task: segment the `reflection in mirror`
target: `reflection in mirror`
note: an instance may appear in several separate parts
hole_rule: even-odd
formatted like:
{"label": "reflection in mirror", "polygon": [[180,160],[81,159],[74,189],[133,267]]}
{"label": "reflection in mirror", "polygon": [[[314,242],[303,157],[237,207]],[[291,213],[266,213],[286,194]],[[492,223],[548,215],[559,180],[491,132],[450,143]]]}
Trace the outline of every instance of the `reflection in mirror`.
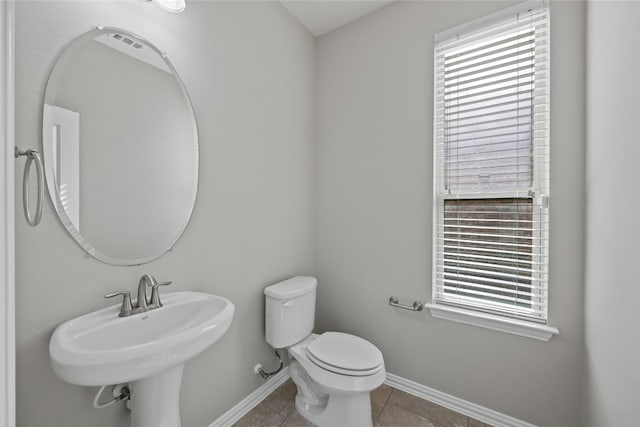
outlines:
{"label": "reflection in mirror", "polygon": [[47,85],[43,110],[43,147],[48,188],[60,219],[77,242],[94,257],[110,264],[129,265],[147,262],[160,256],[174,245],[186,226],[193,208],[197,191],[198,159],[197,134],[194,115],[186,90],[170,62],[150,43],[124,30],[98,28],[77,38],[66,48],[53,69]]}

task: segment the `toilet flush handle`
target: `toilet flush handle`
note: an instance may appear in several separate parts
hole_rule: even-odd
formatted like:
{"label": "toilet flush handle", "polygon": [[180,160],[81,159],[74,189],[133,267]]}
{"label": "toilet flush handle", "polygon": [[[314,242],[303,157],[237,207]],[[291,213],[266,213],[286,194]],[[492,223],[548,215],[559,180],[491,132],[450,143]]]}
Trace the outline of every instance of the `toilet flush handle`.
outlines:
{"label": "toilet flush handle", "polygon": [[295,305],[295,301],[289,300],[291,301],[286,301],[282,303],[282,306],[285,307],[291,307]]}

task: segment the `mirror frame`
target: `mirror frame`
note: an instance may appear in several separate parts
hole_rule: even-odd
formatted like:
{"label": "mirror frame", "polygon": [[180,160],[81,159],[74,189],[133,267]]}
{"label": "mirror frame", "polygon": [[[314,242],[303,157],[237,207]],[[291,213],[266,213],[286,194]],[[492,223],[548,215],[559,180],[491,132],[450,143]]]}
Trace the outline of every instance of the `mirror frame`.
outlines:
{"label": "mirror frame", "polygon": [[173,249],[184,232],[192,216],[197,198],[199,183],[199,139],[195,114],[190,96],[183,82],[172,63],[168,60],[168,55],[146,39],[130,31],[116,27],[103,26],[99,25],[76,37],[66,44],[57,56],[47,79],[42,105],[42,139],[43,159],[46,159],[45,148],[51,145],[51,132],[45,129],[45,107],[47,100],[55,96],[56,88],[52,87],[62,69],[57,69],[57,65],[67,56],[73,55],[74,51],[87,41],[92,40],[99,35],[110,32],[116,32],[124,34],[146,45],[159,55],[171,72],[177,83],[184,98],[186,106],[191,115],[191,124],[193,135],[193,148],[196,158],[193,174],[195,184],[188,213],[184,222],[177,230],[176,236],[167,247],[145,257],[133,259],[124,259],[112,257],[103,253],[89,242],[74,225],[68,216],[63,206],[54,174],[50,164],[45,161],[44,167],[49,196],[59,219],[62,224],[78,245],[94,258],[106,264],[121,266],[132,266],[144,264],[159,258],[166,253]]}

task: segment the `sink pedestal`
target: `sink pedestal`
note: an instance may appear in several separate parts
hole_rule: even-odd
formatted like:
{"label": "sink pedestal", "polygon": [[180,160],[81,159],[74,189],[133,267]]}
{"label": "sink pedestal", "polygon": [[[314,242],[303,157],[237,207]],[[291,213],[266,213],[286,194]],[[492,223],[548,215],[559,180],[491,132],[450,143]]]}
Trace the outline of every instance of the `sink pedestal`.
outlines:
{"label": "sink pedestal", "polygon": [[136,381],[130,383],[131,396],[130,400],[131,416],[131,427],[180,427],[179,400],[184,364],[176,366],[163,371],[156,375]]}

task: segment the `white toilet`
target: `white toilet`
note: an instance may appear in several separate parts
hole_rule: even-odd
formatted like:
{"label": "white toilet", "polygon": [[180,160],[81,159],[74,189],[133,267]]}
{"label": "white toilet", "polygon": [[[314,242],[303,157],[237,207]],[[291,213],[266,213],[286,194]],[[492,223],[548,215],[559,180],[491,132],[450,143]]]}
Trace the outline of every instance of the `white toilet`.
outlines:
{"label": "white toilet", "polygon": [[370,392],[381,385],[385,379],[386,373],[382,354],[373,344],[357,336],[338,332],[326,332],[320,335],[311,333],[314,327],[317,280],[313,277],[297,276],[265,288],[266,302],[266,340],[274,349],[286,348],[291,358],[290,367],[291,376],[298,389],[295,404],[299,413],[309,421],[322,427],[372,427]]}

